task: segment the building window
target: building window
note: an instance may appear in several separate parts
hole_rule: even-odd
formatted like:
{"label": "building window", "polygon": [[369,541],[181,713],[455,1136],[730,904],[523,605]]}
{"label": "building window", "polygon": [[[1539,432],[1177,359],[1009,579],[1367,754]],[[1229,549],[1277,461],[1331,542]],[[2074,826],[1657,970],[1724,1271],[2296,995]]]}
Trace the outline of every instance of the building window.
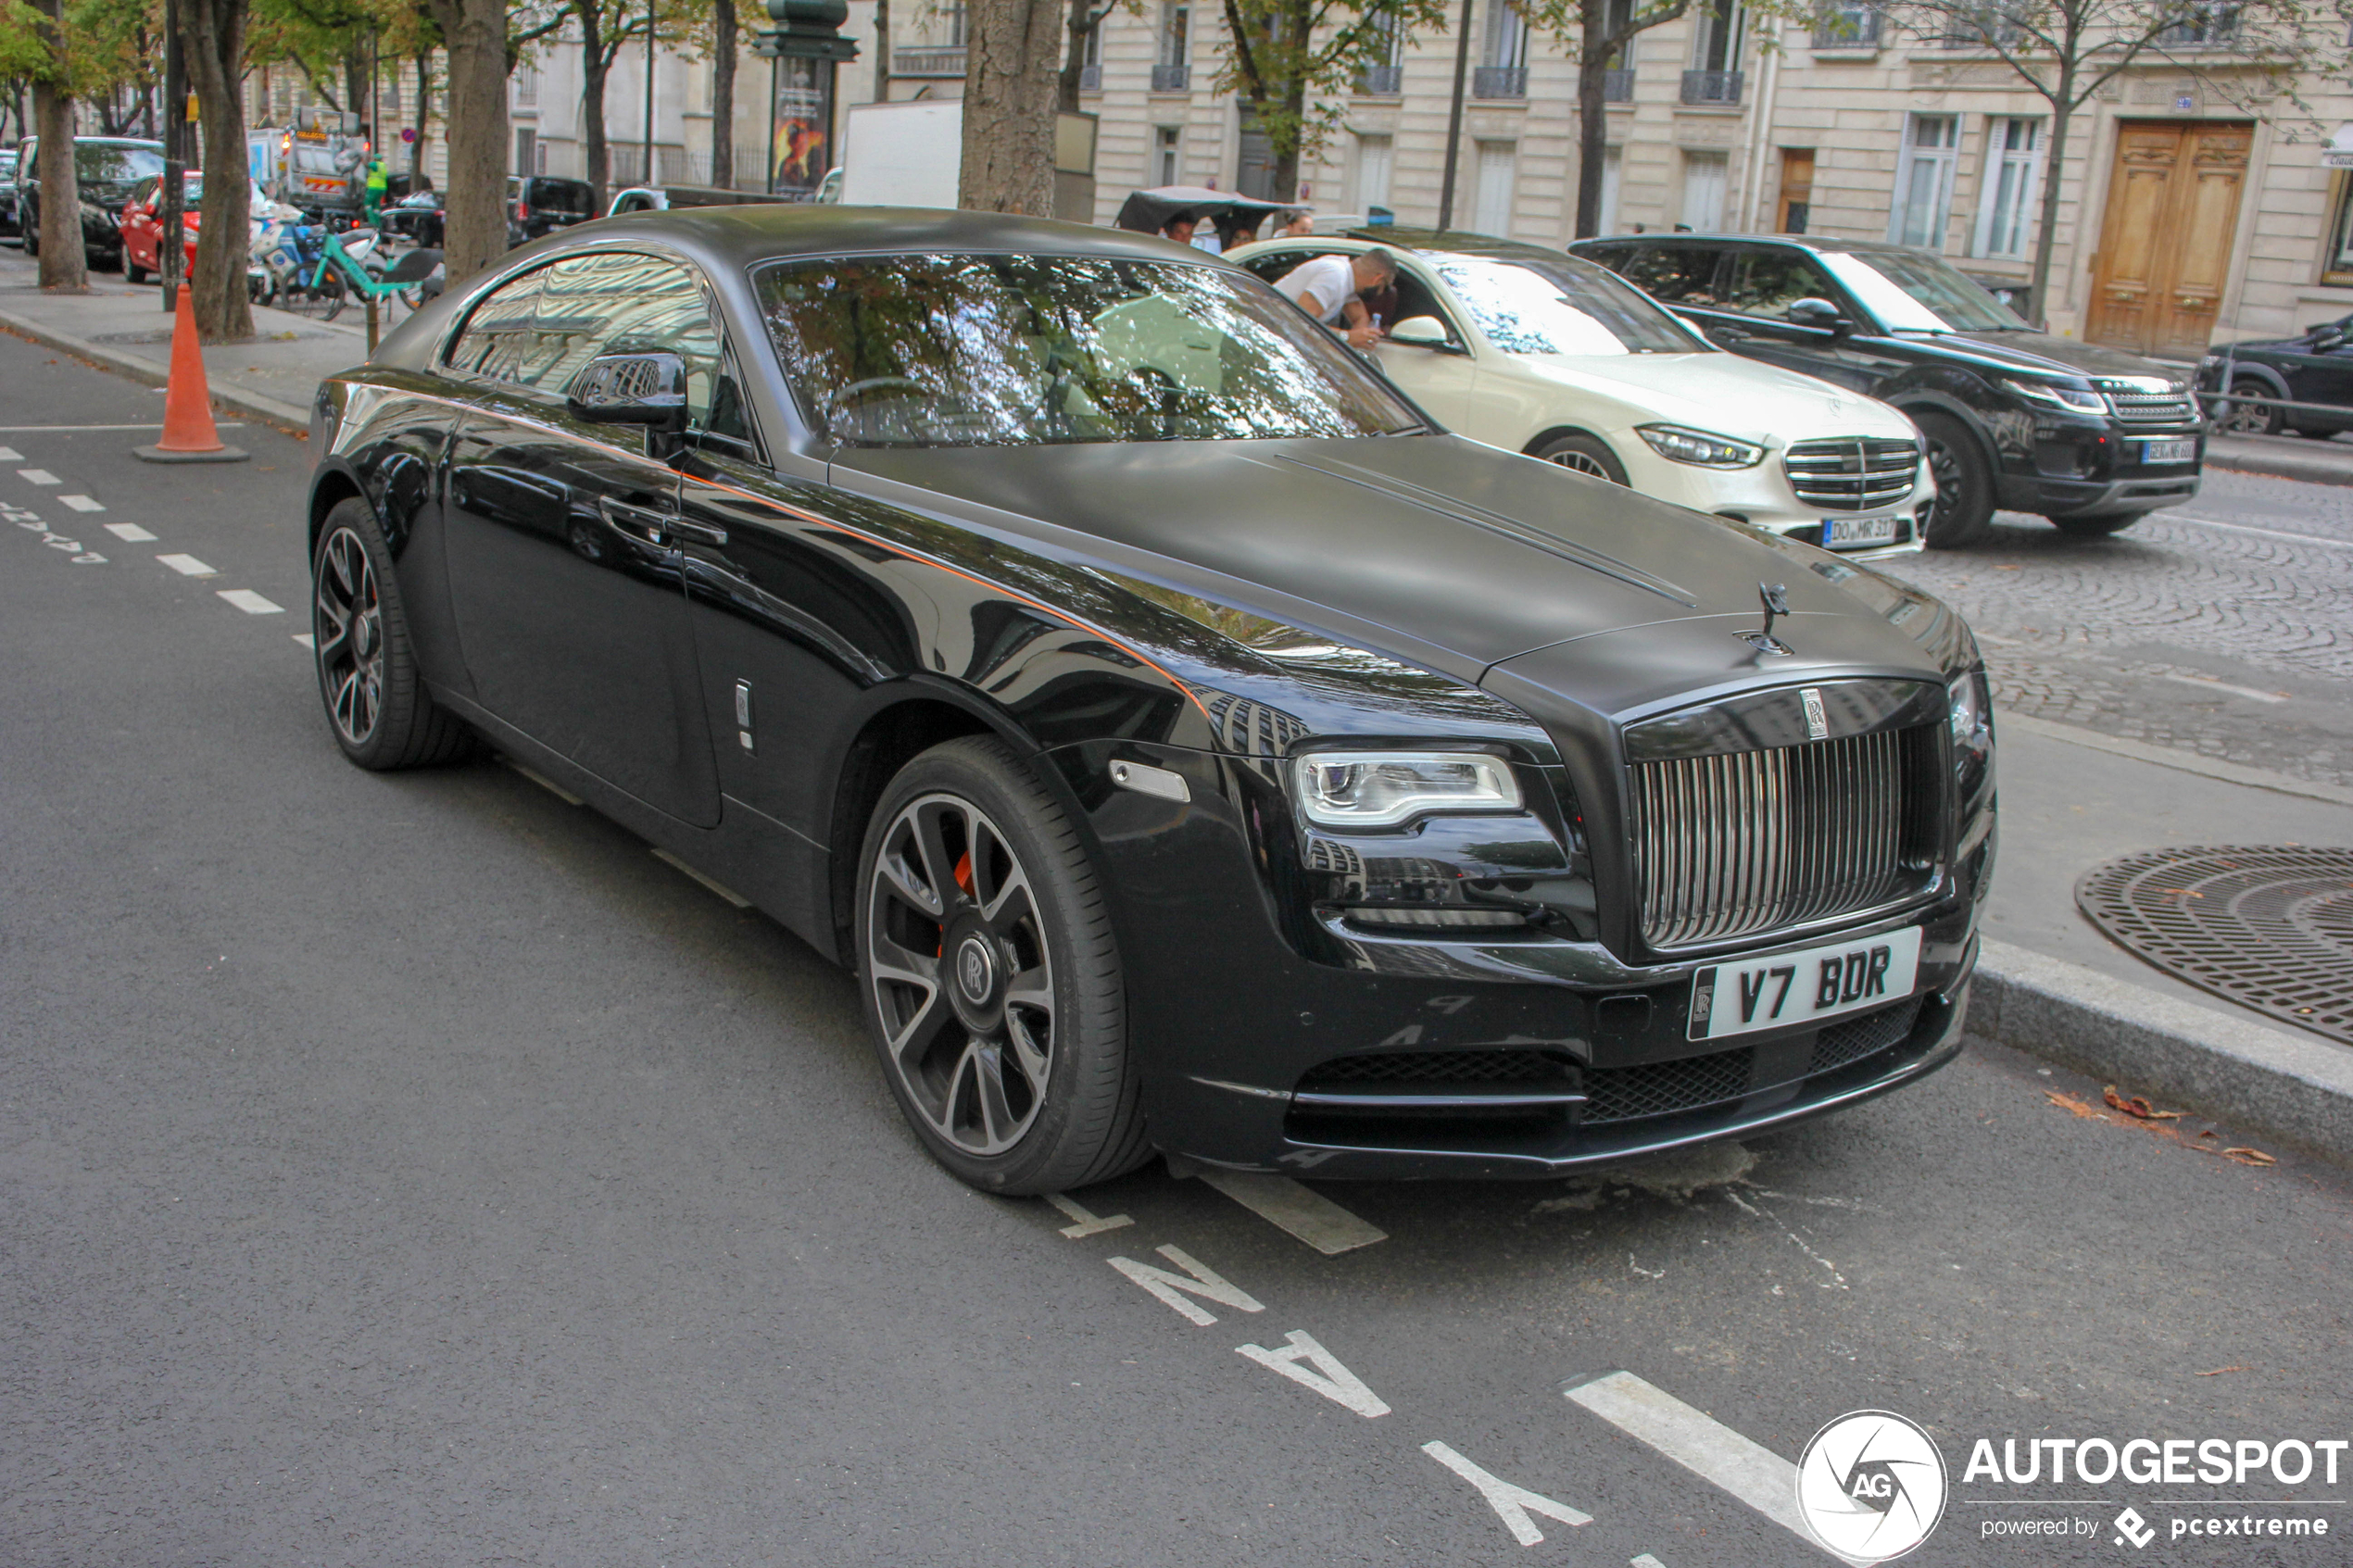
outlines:
{"label": "building window", "polygon": [[523,175],[536,174],[539,165],[536,131],[525,128],[515,130],[515,160],[513,172]]}
{"label": "building window", "polygon": [[1744,15],[1739,0],[1701,0],[1693,32],[1692,69],[1708,72],[1732,72],[1741,68],[1741,37],[1744,25]]}
{"label": "building window", "polygon": [[1524,99],[1526,95],[1529,27],[1516,0],[1489,0],[1483,63],[1472,75],[1472,96],[1488,99]]}
{"label": "building window", "polygon": [[1907,118],[1899,158],[1888,234],[1890,242],[1942,252],[1950,210],[1957,140],[1957,116],[1913,114]]}
{"label": "building window", "polygon": [[1688,232],[1709,232],[1721,230],[1728,175],[1728,154],[1722,150],[1686,150],[1683,154],[1683,187],[1680,227]]}
{"label": "building window", "polygon": [[1189,6],[1172,1],[1162,5],[1157,45],[1158,53],[1152,72],[1151,90],[1164,92],[1181,92],[1189,89]]}
{"label": "building window", "polygon": [[966,8],[962,3],[946,6],[942,14],[947,24],[948,35],[945,46],[956,48],[965,47],[967,44],[967,19]]}
{"label": "building window", "polygon": [[1620,232],[1619,216],[1623,150],[1621,146],[1613,145],[1604,148],[1603,181],[1597,232],[1604,235]]}
{"label": "building window", "polygon": [[1988,257],[2023,257],[2027,253],[2038,200],[2042,156],[2041,119],[2002,117],[1989,120],[1987,165],[1972,247],[1973,255]]}
{"label": "building window", "polygon": [[1105,29],[1109,19],[1107,10],[1086,33],[1081,63],[1081,89],[1088,91],[1101,90]]}
{"label": "building window", "polygon": [[538,104],[539,76],[535,67],[527,62],[517,66],[512,78],[514,84],[514,103],[519,107],[534,107]]}
{"label": "building window", "polygon": [[1473,227],[1477,232],[1507,237],[1511,232],[1516,182],[1516,144],[1507,142],[1478,142]]}
{"label": "building window", "polygon": [[2340,172],[2336,175],[2337,184],[2334,220],[2332,228],[2330,244],[2319,282],[2325,286],[2353,286],[2353,173]]}
{"label": "building window", "polygon": [[1155,129],[1154,161],[1152,183],[1158,187],[1182,184],[1181,127],[1163,126]]}
{"label": "building window", "polygon": [[1781,153],[1781,171],[1777,232],[1791,234],[1803,234],[1808,232],[1812,191],[1816,162],[1816,149],[1782,148]]}
{"label": "building window", "polygon": [[2176,48],[2215,47],[2230,44],[2237,36],[2242,7],[2234,4],[2204,3],[2188,6],[2183,20],[2160,32],[2158,41],[2165,46]]}
{"label": "building window", "polygon": [[1402,20],[1394,12],[1383,11],[1370,18],[1368,23],[1372,35],[1360,72],[1356,91],[1361,94],[1388,96],[1402,94],[1402,60],[1405,37]]}
{"label": "building window", "polygon": [[1353,205],[1360,210],[1390,206],[1393,158],[1393,137],[1389,134],[1360,134],[1356,138],[1356,198]]}

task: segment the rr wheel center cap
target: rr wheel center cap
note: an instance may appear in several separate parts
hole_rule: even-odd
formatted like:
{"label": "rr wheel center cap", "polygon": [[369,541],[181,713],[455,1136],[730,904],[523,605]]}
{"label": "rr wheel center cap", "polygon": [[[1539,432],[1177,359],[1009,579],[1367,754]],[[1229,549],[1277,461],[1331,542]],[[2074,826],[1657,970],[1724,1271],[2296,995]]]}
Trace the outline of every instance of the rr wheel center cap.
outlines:
{"label": "rr wheel center cap", "polygon": [[985,1007],[990,999],[996,985],[996,961],[988,943],[976,935],[966,937],[957,947],[955,960],[956,983],[964,999],[974,1007]]}

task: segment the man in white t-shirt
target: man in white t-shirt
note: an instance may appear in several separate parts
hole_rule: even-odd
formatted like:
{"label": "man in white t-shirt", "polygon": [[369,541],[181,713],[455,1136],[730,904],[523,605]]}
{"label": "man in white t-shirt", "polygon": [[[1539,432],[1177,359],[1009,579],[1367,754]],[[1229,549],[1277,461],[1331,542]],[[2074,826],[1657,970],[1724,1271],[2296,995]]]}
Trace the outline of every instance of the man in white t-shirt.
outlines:
{"label": "man in white t-shirt", "polygon": [[1353,347],[1368,348],[1381,334],[1380,328],[1371,321],[1361,295],[1387,285],[1395,276],[1397,267],[1390,252],[1377,247],[1352,257],[1339,253],[1306,261],[1277,280],[1273,286],[1327,325],[1345,324],[1344,336]]}

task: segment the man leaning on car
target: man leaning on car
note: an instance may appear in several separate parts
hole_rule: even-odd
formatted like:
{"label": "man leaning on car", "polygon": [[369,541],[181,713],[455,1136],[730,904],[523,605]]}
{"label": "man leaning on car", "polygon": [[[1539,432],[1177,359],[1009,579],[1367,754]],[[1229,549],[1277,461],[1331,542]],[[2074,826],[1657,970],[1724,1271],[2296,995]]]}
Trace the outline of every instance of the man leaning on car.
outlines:
{"label": "man leaning on car", "polygon": [[1375,248],[1352,257],[1335,254],[1305,261],[1276,281],[1274,287],[1328,327],[1346,320],[1345,340],[1354,348],[1369,347],[1381,334],[1380,327],[1370,319],[1362,295],[1386,286],[1396,275],[1396,262],[1387,250]]}

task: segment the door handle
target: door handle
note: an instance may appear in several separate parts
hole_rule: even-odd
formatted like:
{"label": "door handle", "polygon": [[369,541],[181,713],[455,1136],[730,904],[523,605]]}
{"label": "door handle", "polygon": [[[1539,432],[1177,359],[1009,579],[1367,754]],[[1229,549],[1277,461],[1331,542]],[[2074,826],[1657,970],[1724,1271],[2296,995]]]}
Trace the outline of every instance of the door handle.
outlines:
{"label": "door handle", "polygon": [[718,546],[724,546],[728,541],[728,533],[723,528],[672,516],[666,523],[668,532],[677,539]]}
{"label": "door handle", "polygon": [[715,546],[725,546],[728,533],[723,529],[685,520],[668,509],[644,507],[607,497],[599,497],[598,508],[607,522],[616,530],[660,546],[673,547],[683,540]]}

